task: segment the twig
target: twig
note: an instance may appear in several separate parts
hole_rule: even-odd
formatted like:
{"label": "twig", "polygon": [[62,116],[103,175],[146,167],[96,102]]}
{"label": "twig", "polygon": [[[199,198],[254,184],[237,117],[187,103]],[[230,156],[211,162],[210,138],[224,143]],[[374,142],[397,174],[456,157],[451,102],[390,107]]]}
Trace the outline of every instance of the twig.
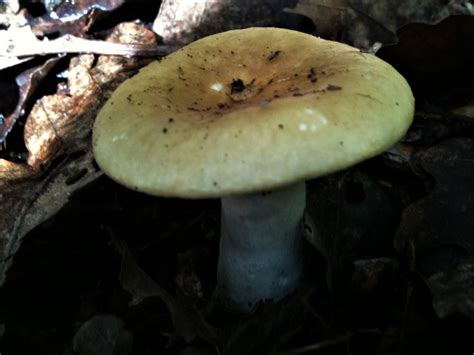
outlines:
{"label": "twig", "polygon": [[175,46],[161,45],[149,45],[127,44],[116,43],[96,40],[90,40],[70,35],[66,35],[54,40],[36,40],[16,41],[8,46],[0,49],[0,56],[9,57],[18,57],[64,53],[89,53],[111,55],[130,56],[145,56],[149,57],[166,55],[179,48]]}

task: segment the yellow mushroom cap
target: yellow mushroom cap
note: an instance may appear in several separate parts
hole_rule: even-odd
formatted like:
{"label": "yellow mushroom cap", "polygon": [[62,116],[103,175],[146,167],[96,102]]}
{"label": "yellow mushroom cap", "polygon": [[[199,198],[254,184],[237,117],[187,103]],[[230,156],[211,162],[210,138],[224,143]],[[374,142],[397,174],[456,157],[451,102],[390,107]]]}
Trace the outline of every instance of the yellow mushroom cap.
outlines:
{"label": "yellow mushroom cap", "polygon": [[198,40],[161,60],[142,68],[139,73],[126,81],[115,91],[99,113],[93,129],[93,147],[96,161],[106,174],[125,186],[154,195],[193,198],[203,198],[268,190],[302,180],[321,176],[347,167],[383,152],[403,136],[412,122],[414,111],[414,99],[408,83],[393,67],[371,54],[361,53],[357,48],[294,31],[274,28],[251,28],[220,33]]}

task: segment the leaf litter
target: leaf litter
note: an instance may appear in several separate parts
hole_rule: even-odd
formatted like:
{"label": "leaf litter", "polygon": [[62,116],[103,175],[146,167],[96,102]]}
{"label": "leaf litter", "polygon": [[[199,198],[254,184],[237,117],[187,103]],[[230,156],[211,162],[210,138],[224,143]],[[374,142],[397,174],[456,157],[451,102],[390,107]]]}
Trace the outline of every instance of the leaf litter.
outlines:
{"label": "leaf litter", "polygon": [[[384,350],[402,347],[416,349],[417,343],[396,338],[409,329],[398,323],[400,315],[427,319],[433,315],[412,307],[417,302],[430,305],[431,299],[418,291],[427,285],[433,297],[431,310],[443,319],[461,314],[472,320],[472,248],[469,237],[470,199],[471,182],[464,172],[468,172],[473,133],[470,109],[474,100],[467,87],[459,91],[448,70],[461,75],[472,72],[468,52],[461,50],[468,39],[469,19],[451,17],[435,26],[409,23],[414,22],[433,24],[452,14],[470,15],[468,3],[462,1],[414,3],[408,0],[401,4],[381,0],[375,7],[370,1],[328,0],[211,2],[189,6],[163,1],[153,27],[167,43],[158,47],[154,32],[136,22],[120,23],[104,42],[93,37],[94,25],[120,11],[124,1],[111,1],[79,2],[43,1],[46,12],[39,16],[30,16],[19,2],[12,2],[0,19],[6,27],[0,34],[10,36],[13,29],[20,27],[31,40],[8,48],[0,47],[0,63],[15,70],[45,55],[43,62],[18,70],[17,78],[20,95],[17,105],[4,120],[10,127],[1,125],[4,144],[0,159],[0,249],[2,253],[2,285],[25,236],[68,204],[72,195],[101,175],[94,164],[90,148],[90,129],[97,110],[118,84],[151,60],[149,56],[165,54],[194,39],[223,30],[254,25],[275,25],[278,21],[296,29],[304,22],[288,14],[308,16],[314,24],[313,33],[347,42],[381,56],[399,68],[412,84],[418,99],[417,118],[408,135],[386,154],[353,170],[308,184],[311,199],[307,218],[324,221],[317,231],[310,223],[308,238],[313,246],[306,284],[298,294],[281,304],[264,303],[254,316],[242,319],[222,320],[219,309],[202,309],[202,302],[212,302],[209,286],[202,288],[202,274],[193,261],[176,272],[175,285],[186,297],[174,295],[137,265],[132,248],[117,242],[117,248],[122,257],[120,280],[122,287],[132,295],[129,310],[144,305],[149,299],[160,298],[165,304],[175,329],[168,342],[169,349],[200,353],[302,353],[330,348],[346,352],[366,354],[367,348],[377,344]],[[16,153],[8,149],[14,136],[9,134],[23,124],[26,161],[8,160]],[[440,57],[423,48],[427,56],[413,57],[419,47],[428,45],[433,49],[455,51],[456,55],[447,56],[439,63],[430,59]],[[37,96],[38,87],[55,76],[55,92]],[[441,349],[444,340],[436,337],[432,345],[425,344],[424,350]],[[445,68],[438,84],[432,74],[440,64]],[[5,339],[9,339],[9,322],[2,319]],[[208,259],[212,252],[197,253],[197,259]],[[424,40],[417,39],[411,31],[423,31]],[[379,223],[369,225],[377,213]],[[417,272],[423,274],[422,284],[416,276]],[[394,240],[398,251],[389,248]],[[178,255],[190,255],[187,248]],[[386,46],[399,40],[400,45]],[[445,212],[450,218],[439,218]]]}

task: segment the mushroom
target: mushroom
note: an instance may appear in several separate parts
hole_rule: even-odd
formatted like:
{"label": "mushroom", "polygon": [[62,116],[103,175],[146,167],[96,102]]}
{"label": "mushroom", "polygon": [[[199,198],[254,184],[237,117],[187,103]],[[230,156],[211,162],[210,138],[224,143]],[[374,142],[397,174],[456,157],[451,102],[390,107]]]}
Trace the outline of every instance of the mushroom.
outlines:
{"label": "mushroom", "polygon": [[99,113],[93,129],[93,147],[96,161],[106,174],[119,183],[141,192],[164,197],[196,198],[221,198],[221,236],[217,275],[219,297],[228,307],[239,311],[250,312],[259,300],[269,299],[280,300],[295,290],[302,275],[302,243],[301,222],[305,207],[305,180],[322,176],[348,167],[379,154],[391,146],[405,134],[413,118],[414,99],[408,83],[393,67],[371,54],[363,53],[353,47],[295,31],[273,28],[250,28],[221,33],[198,40],[159,61],[153,62],[118,87]]}

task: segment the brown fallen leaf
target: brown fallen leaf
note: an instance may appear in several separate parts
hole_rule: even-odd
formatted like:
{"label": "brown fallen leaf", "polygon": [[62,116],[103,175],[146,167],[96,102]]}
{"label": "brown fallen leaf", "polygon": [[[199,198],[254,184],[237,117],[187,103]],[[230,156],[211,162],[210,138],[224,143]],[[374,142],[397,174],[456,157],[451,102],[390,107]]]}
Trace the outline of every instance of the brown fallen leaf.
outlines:
{"label": "brown fallen leaf", "polygon": [[18,118],[20,118],[23,113],[27,103],[33,93],[44,78],[55,65],[61,57],[54,58],[51,58],[41,65],[25,71],[19,74],[16,78],[16,83],[19,89],[19,98],[14,111],[6,117],[0,126],[0,143],[4,142],[8,134],[13,127]]}
{"label": "brown fallen leaf", "polygon": [[[25,179],[29,177],[33,174],[33,169],[27,165],[14,163],[4,159],[0,159],[0,188],[6,187],[9,181],[15,181]],[[3,197],[3,194],[0,194],[0,197]]]}
{"label": "brown fallen leaf", "polygon": [[[119,84],[149,61],[134,57],[128,58],[121,56],[100,56],[95,64],[94,55],[86,54],[71,59],[67,87],[58,89],[58,94],[44,96],[35,103],[25,123],[25,142],[29,150],[28,164],[21,164],[0,160],[0,288],[5,280],[5,275],[25,235],[39,224],[52,216],[68,202],[68,198],[73,192],[94,180],[101,174],[93,163],[93,157],[90,147],[90,131],[96,115],[102,104]],[[126,44],[142,42],[146,45],[154,45],[155,37],[152,31],[137,23],[117,25],[109,40]]]}
{"label": "brown fallen leaf", "polygon": [[[32,168],[47,165],[60,151],[67,154],[72,146],[75,151],[84,151],[88,149],[89,141],[88,136],[97,111],[100,107],[100,101],[96,99],[103,93],[104,85],[112,81],[116,83],[126,78],[128,65],[137,66],[137,60],[110,56],[99,58],[95,64],[93,55],[81,55],[71,60],[68,75],[67,91],[43,97],[34,105],[26,122],[24,134],[25,142],[29,152],[28,163]],[[153,43],[155,38],[152,32],[136,24],[122,24],[117,26],[115,32],[108,39],[113,43],[120,41],[127,43]]]}
{"label": "brown fallen leaf", "polygon": [[[86,185],[101,175],[94,166],[92,153],[90,152],[80,157],[67,157],[63,160],[53,169],[48,170],[46,176],[22,164],[0,163],[0,216],[0,288],[5,281],[6,273],[13,262],[13,257],[20,246],[23,238],[28,232],[58,212],[68,201],[70,194]],[[4,165],[9,165],[6,170]]]}
{"label": "brown fallen leaf", "polygon": [[[85,129],[76,126],[85,123],[83,117],[79,118],[84,108],[93,105],[93,95],[71,97],[63,94],[57,94],[50,96],[46,96],[37,101],[32,110],[25,125],[24,137],[26,146],[30,154],[29,153],[27,164],[35,169],[40,169],[42,165],[48,164],[57,155],[60,150],[67,151],[68,146],[65,140],[70,139],[69,135],[73,132],[77,134]],[[74,149],[82,150],[87,149],[87,140],[77,139],[77,143],[81,146],[75,146]],[[98,87],[95,93],[98,94]],[[74,139],[79,138],[75,135]]]}
{"label": "brown fallen leaf", "polygon": [[413,22],[436,23],[452,14],[469,14],[468,8],[463,6],[464,2],[459,0],[447,2],[436,0],[379,0],[375,2],[371,0],[300,0],[296,7],[285,11],[302,15],[311,19],[316,28],[316,34],[331,39],[339,40],[353,45],[360,48],[369,49],[374,42],[379,42],[384,45],[396,43],[397,38],[396,31],[405,24]]}

